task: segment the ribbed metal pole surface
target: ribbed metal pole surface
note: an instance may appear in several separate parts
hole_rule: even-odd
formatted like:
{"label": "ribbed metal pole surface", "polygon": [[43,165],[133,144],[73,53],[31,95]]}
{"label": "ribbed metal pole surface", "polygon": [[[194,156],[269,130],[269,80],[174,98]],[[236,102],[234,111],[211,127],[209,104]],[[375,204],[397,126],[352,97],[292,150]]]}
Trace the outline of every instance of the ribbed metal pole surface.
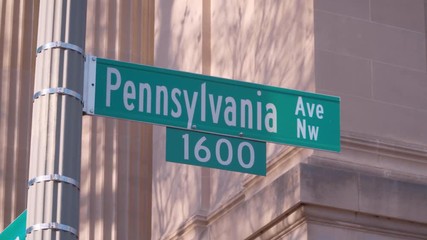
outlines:
{"label": "ribbed metal pole surface", "polygon": [[86,13],[86,0],[62,0],[58,1],[40,0],[39,13],[36,66],[34,88],[35,98],[33,104],[28,197],[27,208],[28,212],[27,221],[27,239],[47,240],[56,239],[77,239],[79,222],[79,190],[81,153],[82,103],[78,98],[83,92],[84,56]]}

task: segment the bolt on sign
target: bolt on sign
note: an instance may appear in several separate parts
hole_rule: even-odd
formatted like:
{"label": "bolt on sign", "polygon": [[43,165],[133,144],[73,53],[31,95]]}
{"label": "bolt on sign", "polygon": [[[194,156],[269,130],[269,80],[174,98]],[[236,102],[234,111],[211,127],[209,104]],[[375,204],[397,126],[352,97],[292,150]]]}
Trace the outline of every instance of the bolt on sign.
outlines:
{"label": "bolt on sign", "polygon": [[340,151],[340,101],[338,97],[293,90],[234,80],[123,62],[88,56],[85,71],[85,112],[90,114],[139,121],[184,129],[194,130],[235,137],[333,151]]}

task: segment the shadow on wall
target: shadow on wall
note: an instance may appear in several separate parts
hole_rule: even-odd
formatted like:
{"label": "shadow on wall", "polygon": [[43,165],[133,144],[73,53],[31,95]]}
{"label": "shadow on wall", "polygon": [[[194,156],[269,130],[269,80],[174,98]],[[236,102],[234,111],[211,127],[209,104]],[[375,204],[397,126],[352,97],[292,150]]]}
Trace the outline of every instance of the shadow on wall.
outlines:
{"label": "shadow on wall", "polygon": [[165,160],[165,127],[155,127],[153,137],[155,151],[153,157],[153,183],[152,192],[153,206],[152,231],[153,233],[152,238],[157,239],[169,234],[175,230],[200,207],[201,182],[200,167],[191,166],[167,162]]}
{"label": "shadow on wall", "polygon": [[311,1],[253,1],[247,2],[225,1],[214,1],[212,5],[212,75],[277,86],[308,91],[314,91],[314,58],[313,11]]}
{"label": "shadow on wall", "polygon": [[[141,123],[115,119],[91,116],[84,116],[83,121],[80,215],[80,238],[85,239],[114,239],[118,236],[123,239],[143,239],[150,235],[149,217],[151,209],[149,205],[151,200],[151,174],[146,174],[147,168],[151,170],[151,141],[150,130],[151,126]],[[145,50],[150,41],[146,39],[148,29],[141,25],[147,25],[148,17],[142,15],[147,12],[147,1],[134,0],[130,1],[112,1],[102,4],[98,1],[88,1],[88,19],[86,29],[86,52],[99,57],[135,62],[146,61],[150,58]]]}
{"label": "shadow on wall", "polygon": [[178,69],[184,71],[201,73],[202,65],[202,38],[201,34],[202,22],[202,2],[188,0],[184,2],[168,1],[161,1],[157,2],[156,10],[155,33],[155,58],[154,65],[171,69]]}
{"label": "shadow on wall", "polygon": [[[170,1],[160,1],[156,3],[155,40],[155,66],[178,69],[185,71],[201,72],[202,62],[207,56],[202,56],[202,2],[211,4],[211,29],[210,36],[211,50],[211,75],[306,91],[314,91],[314,56],[313,1],[283,1],[277,0],[255,1],[222,0],[216,1],[196,1],[188,0],[184,2]],[[200,177],[197,168],[164,163],[164,155],[154,157],[153,190],[153,233],[162,235],[174,230],[200,205],[197,192],[200,187]],[[220,180],[211,182],[211,208],[226,201],[242,189],[242,174],[212,170],[211,178]],[[274,156],[283,149],[284,145],[268,144],[268,158]],[[155,130],[156,139],[160,140],[165,138],[157,134],[164,134],[164,130]],[[163,143],[154,141],[154,147],[160,151]],[[271,216],[260,211],[256,218]],[[280,211],[282,204],[275,209],[268,209],[269,212]],[[187,186],[186,183],[196,183],[198,186]],[[260,227],[255,224],[252,228]]]}
{"label": "shadow on wall", "polygon": [[[313,1],[280,1],[276,0],[258,1],[212,1],[212,71],[212,75],[275,86],[306,91],[315,91],[314,74],[314,37],[313,14]],[[283,145],[268,144],[267,155],[270,159],[283,149]]]}
{"label": "shadow on wall", "polygon": [[0,232],[21,213],[26,209],[29,156],[30,150],[31,122],[34,87],[35,57],[38,11],[36,11],[39,1],[0,1],[0,207]]}
{"label": "shadow on wall", "polygon": [[[281,220],[286,222],[287,221],[280,218],[287,219],[282,214],[292,206],[295,206],[296,202],[299,201],[299,182],[300,182],[298,170],[293,169],[291,173],[288,172],[284,177],[282,174],[281,178],[286,178],[279,181],[285,184],[280,183],[270,184],[271,188],[266,189],[263,194],[264,198],[254,198],[254,201],[257,206],[254,210],[255,210],[248,219],[250,231],[252,233],[259,231],[261,227],[264,227],[266,223],[274,222],[276,220]],[[281,231],[281,233],[285,233],[288,235],[288,239],[303,239],[301,236],[307,232],[300,229],[300,226],[294,227],[294,229],[290,231]],[[261,233],[260,231],[261,239],[270,239],[274,237],[278,237],[276,234],[268,233],[269,228],[280,228],[281,223],[277,223],[278,226],[270,226]],[[255,239],[259,235],[255,234],[246,240]],[[280,231],[280,229],[276,229],[271,232]],[[293,220],[287,220],[288,223]]]}
{"label": "shadow on wall", "polygon": [[[271,239],[278,237],[277,233],[285,233],[290,236],[292,236],[286,239],[301,239],[295,238],[306,231],[297,228],[292,231],[281,231],[281,227],[285,228],[286,223],[290,223],[291,219],[282,221],[285,217],[283,213],[298,202],[299,196],[298,186],[300,181],[298,169],[294,169],[282,176],[265,188],[254,195],[246,198],[243,203],[239,204],[228,210],[227,214],[222,220],[221,218],[215,221],[211,228],[210,235],[211,239]],[[276,223],[278,225],[268,226],[272,223]],[[269,231],[271,227],[272,231]],[[268,228],[262,229],[264,227]]]}
{"label": "shadow on wall", "polygon": [[[200,175],[200,169],[196,167],[179,164],[171,163],[165,161],[165,129],[160,127],[154,127],[153,132],[153,166],[152,207],[153,211],[152,224],[152,239],[158,239],[164,237],[174,231],[189,217],[200,207],[200,192],[201,188]],[[182,71],[201,73],[202,67],[202,43],[201,39],[202,15],[202,1],[196,1],[188,0],[186,1],[157,1],[155,8],[155,40],[154,65],[170,69],[178,69]]]}

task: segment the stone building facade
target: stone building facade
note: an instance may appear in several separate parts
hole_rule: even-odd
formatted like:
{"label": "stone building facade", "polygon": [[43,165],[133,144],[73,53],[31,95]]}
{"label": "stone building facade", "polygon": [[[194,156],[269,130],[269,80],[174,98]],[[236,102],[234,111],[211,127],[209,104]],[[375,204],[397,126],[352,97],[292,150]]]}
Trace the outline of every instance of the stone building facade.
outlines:
{"label": "stone building facade", "polygon": [[[101,57],[133,62],[287,88],[339,96],[341,100],[341,152],[338,153],[267,143],[267,173],[265,177],[165,162],[165,128],[159,126],[101,117],[83,116],[80,213],[80,239],[375,239],[427,239],[427,53],[426,46],[427,2],[422,0],[271,0],[260,1],[228,0],[119,0],[115,1],[87,0],[86,52]],[[39,1],[1,0],[0,8],[0,229],[4,228],[26,208],[34,69]]]}

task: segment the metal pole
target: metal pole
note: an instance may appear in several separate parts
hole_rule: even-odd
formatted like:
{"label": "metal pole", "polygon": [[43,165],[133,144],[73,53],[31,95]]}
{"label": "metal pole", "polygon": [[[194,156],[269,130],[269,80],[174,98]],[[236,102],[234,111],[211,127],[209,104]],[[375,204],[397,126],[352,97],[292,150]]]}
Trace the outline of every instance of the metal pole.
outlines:
{"label": "metal pole", "polygon": [[32,124],[27,206],[27,239],[47,240],[60,239],[78,239],[79,215],[79,187],[81,154],[82,102],[84,67],[85,56],[83,51],[85,43],[86,19],[86,0],[40,0],[38,30],[37,51]]}

